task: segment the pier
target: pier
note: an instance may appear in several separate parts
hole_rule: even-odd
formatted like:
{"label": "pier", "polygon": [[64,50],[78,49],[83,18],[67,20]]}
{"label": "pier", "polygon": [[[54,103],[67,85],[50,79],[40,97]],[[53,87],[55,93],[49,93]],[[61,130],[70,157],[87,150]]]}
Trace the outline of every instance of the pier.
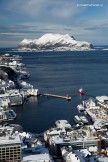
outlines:
{"label": "pier", "polygon": [[69,100],[71,100],[71,97],[67,95],[65,96],[56,95],[54,94],[45,93],[41,95],[44,96],[59,98]]}

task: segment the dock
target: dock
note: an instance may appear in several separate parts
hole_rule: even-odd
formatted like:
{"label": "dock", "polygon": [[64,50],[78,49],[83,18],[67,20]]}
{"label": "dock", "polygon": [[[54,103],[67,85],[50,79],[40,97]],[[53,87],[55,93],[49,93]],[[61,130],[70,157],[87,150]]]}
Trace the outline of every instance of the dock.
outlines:
{"label": "dock", "polygon": [[69,100],[71,100],[71,97],[67,95],[65,96],[56,95],[54,94],[45,93],[41,95],[44,96],[59,98]]}

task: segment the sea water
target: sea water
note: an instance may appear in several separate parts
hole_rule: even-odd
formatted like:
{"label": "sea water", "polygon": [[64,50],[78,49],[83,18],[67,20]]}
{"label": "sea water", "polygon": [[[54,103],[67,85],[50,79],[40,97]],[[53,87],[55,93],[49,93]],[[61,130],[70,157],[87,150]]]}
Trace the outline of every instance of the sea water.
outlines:
{"label": "sea water", "polygon": [[[8,53],[21,56],[24,58],[20,61],[25,64],[27,69],[31,74],[30,78],[25,80],[27,82],[33,85],[34,87],[39,89],[39,93],[43,94],[44,93],[48,93],[66,96],[67,94],[72,97],[71,101],[66,101],[68,100],[58,98],[41,96],[37,97],[30,97],[28,101],[22,106],[15,106],[11,108],[17,113],[17,117],[15,121],[10,123],[16,123],[22,125],[24,131],[27,131],[35,133],[41,133],[53,126],[54,126],[55,121],[61,119],[68,120],[72,126],[74,123],[73,119],[75,115],[79,114],[77,107],[78,104],[81,104],[82,101],[91,98],[89,97],[94,97],[101,95],[108,95],[108,51],[100,50],[94,50],[92,51],[77,51],[71,52],[73,51],[65,52],[17,52],[9,51]],[[79,96],[78,91],[79,87],[83,87],[85,94],[84,96]],[[4,49],[0,54],[7,53]]]}

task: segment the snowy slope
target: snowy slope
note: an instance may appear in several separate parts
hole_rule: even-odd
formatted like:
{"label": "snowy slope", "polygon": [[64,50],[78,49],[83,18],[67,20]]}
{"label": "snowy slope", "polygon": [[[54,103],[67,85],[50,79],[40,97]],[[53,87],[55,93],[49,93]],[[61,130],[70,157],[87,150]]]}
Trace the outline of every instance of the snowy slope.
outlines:
{"label": "snowy slope", "polygon": [[48,51],[47,50],[59,51],[76,50],[88,50],[93,49],[92,43],[91,45],[90,43],[83,41],[76,41],[73,36],[71,36],[68,34],[63,35],[59,34],[44,34],[43,36],[38,39],[33,40],[27,39],[23,39],[25,40],[21,41],[18,47],[19,49],[34,50],[39,51],[44,50]]}

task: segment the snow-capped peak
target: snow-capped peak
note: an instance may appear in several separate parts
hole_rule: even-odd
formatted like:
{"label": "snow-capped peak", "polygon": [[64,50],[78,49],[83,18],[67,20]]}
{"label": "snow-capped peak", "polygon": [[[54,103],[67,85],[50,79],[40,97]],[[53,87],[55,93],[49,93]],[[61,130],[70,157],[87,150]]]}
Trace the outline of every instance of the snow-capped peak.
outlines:
{"label": "snow-capped peak", "polygon": [[20,44],[28,44],[34,41],[30,39],[25,39],[23,40],[22,40]]}
{"label": "snow-capped peak", "polygon": [[48,33],[50,34],[45,34],[37,40],[37,44],[45,44],[51,42],[49,43],[53,43],[56,42],[54,43],[58,42],[57,43],[61,41],[62,39],[62,41],[66,41],[67,42],[68,40],[69,43],[73,42],[71,41],[75,39],[72,39],[69,35],[69,34],[62,35],[60,34],[56,34]]}

